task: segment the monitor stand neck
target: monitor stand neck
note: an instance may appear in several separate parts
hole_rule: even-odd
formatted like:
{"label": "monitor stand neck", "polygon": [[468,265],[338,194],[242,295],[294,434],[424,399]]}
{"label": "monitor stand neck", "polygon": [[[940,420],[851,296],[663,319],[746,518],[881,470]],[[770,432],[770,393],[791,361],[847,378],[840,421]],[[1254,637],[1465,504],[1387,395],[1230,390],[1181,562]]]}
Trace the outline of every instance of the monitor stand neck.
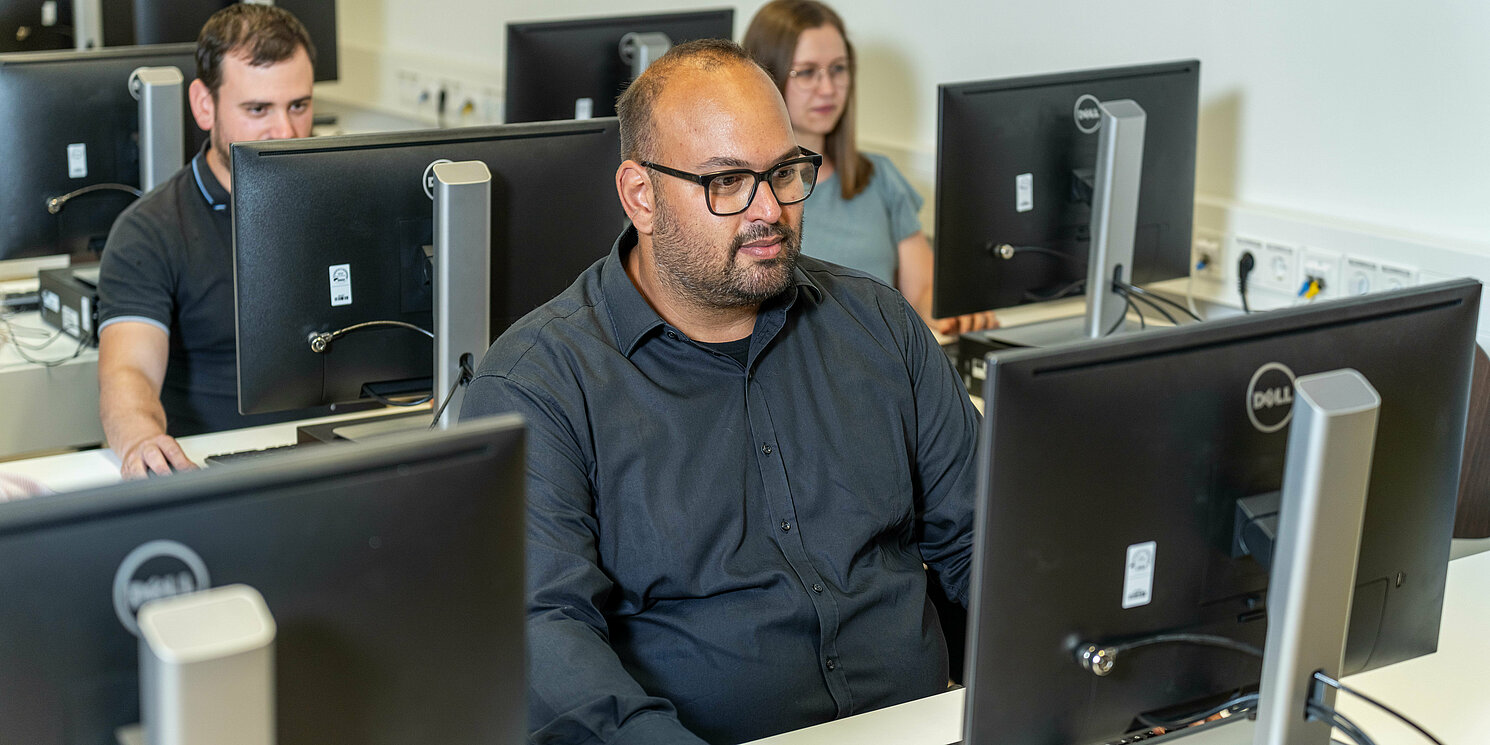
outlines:
{"label": "monitor stand neck", "polygon": [[1317,671],[1338,679],[1342,665],[1371,466],[1380,397],[1360,373],[1346,369],[1299,377],[1294,383],[1295,401],[1288,441],[1278,527],[1268,593],[1268,624],[1254,744],[1328,745],[1332,733],[1328,718],[1314,715],[1315,707],[1333,707],[1333,692],[1313,679]]}
{"label": "monitor stand neck", "polygon": [[128,81],[130,93],[138,102],[139,148],[139,183],[141,192],[149,192],[177,172],[185,162],[183,121],[184,80],[182,72],[174,66],[159,67],[141,67],[132,72]]}
{"label": "monitor stand neck", "polygon": [[993,345],[1045,347],[1090,338],[1100,338],[1121,330],[1130,330],[1138,325],[1126,319],[1129,302],[1117,283],[1130,283],[1141,181],[1146,117],[1144,110],[1135,101],[1124,99],[1099,103],[1100,121],[1097,159],[1093,188],[1085,315],[1079,318],[1064,318],[982,333]]}
{"label": "monitor stand neck", "polygon": [[434,208],[434,271],[433,292],[435,340],[433,401],[439,430],[453,427],[463,402],[465,368],[474,370],[490,344],[491,173],[483,161],[432,163],[430,170]]}

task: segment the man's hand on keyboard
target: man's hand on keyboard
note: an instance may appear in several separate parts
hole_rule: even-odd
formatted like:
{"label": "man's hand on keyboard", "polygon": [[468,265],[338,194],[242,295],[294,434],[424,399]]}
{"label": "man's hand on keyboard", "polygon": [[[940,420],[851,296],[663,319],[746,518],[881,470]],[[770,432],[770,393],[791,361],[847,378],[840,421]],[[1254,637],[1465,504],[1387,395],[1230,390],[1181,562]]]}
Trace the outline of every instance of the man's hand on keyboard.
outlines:
{"label": "man's hand on keyboard", "polygon": [[185,454],[175,439],[164,433],[140,440],[121,454],[121,475],[126,479],[135,479],[157,475],[164,475],[183,470],[194,470],[198,467]]}

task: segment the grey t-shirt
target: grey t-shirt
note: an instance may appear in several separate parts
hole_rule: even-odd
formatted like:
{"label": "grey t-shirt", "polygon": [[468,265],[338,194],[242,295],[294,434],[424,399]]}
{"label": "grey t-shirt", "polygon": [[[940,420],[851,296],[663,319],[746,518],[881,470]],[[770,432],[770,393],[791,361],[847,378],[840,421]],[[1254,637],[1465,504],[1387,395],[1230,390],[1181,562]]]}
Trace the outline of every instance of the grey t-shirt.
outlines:
{"label": "grey t-shirt", "polygon": [[169,434],[177,437],[313,416],[323,411],[247,416],[238,414],[230,201],[228,193],[206,164],[205,149],[175,175],[122,212],[111,230],[102,259],[99,286],[99,329],[119,321],[139,321],[155,326],[169,334],[169,356],[161,393]]}
{"label": "grey t-shirt", "polygon": [[873,165],[873,174],[867,188],[851,200],[844,200],[837,171],[817,184],[810,198],[805,202],[803,252],[810,256],[868,273],[895,287],[899,243],[922,229],[918,213],[924,201],[888,158],[879,154],[863,153]]}

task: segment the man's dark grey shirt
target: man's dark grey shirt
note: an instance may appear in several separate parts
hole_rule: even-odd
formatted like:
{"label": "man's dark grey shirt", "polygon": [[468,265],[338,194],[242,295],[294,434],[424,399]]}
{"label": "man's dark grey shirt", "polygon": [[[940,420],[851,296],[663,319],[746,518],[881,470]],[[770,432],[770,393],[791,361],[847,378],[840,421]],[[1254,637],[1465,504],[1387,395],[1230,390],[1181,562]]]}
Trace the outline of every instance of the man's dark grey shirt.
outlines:
{"label": "man's dark grey shirt", "polygon": [[102,259],[99,286],[99,329],[116,322],[135,321],[155,326],[169,335],[168,361],[160,396],[167,418],[167,433],[177,437],[277,422],[316,413],[300,412],[247,416],[238,413],[230,195],[209,169],[205,147],[190,162],[162,184],[123,211],[111,230]]}
{"label": "man's dark grey shirt", "polygon": [[528,619],[530,723],[537,743],[714,743],[745,741],[937,693],[947,688],[947,651],[936,614],[926,599],[927,563],[952,597],[966,606],[972,542],[977,411],[927,328],[898,292],[864,274],[803,256],[789,288],[760,308],[746,364],[694,342],[657,316],[623,271],[637,234],[628,229],[607,257],[589,268],[567,291],[515,324],[492,345],[465,397],[462,419],[517,410],[528,420]]}

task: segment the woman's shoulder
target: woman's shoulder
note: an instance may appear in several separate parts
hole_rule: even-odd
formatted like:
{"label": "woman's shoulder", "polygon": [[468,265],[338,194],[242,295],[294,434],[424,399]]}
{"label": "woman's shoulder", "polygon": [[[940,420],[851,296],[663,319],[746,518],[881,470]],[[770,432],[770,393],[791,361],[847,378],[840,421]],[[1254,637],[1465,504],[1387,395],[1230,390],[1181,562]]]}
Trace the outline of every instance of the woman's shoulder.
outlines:
{"label": "woman's shoulder", "polygon": [[866,191],[878,192],[884,199],[891,200],[907,199],[911,201],[914,209],[920,209],[922,198],[890,158],[885,155],[861,150],[860,154],[868,160],[873,169]]}

